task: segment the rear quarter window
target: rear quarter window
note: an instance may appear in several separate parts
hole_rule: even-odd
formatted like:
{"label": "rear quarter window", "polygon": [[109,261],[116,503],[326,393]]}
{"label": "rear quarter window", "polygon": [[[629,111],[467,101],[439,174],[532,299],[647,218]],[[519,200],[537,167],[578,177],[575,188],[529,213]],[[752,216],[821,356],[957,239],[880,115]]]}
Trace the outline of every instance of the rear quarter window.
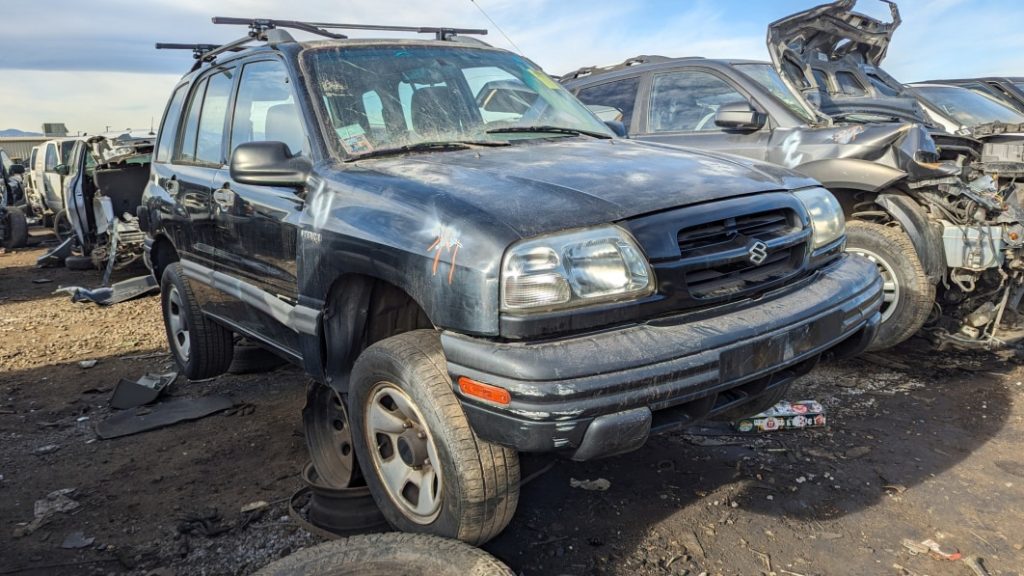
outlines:
{"label": "rear quarter window", "polygon": [[188,84],[183,84],[176,89],[170,100],[159,130],[157,149],[155,157],[155,162],[166,162],[170,161],[174,147],[174,142],[181,115],[184,100],[187,93]]}

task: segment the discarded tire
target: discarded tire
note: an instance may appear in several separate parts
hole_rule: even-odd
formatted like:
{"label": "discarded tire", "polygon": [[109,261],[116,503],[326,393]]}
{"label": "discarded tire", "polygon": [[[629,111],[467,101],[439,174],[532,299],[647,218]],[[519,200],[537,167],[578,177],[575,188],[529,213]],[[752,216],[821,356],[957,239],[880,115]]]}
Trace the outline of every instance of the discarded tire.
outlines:
{"label": "discarded tire", "polygon": [[[391,528],[377,506],[367,486],[363,483],[344,488],[329,487],[320,482],[312,462],[303,469],[303,479],[307,484],[309,499],[307,516],[309,523],[335,537],[386,531]],[[294,502],[303,495],[305,489],[293,496],[293,510],[295,510]],[[297,520],[303,520],[300,516]]]}
{"label": "discarded tire", "polygon": [[311,575],[336,576],[514,576],[514,572],[506,565],[483,551],[458,541],[425,534],[389,533],[351,537],[322,544],[301,550],[258,571],[255,576],[288,576]]}
{"label": "discarded tire", "polygon": [[232,362],[227,371],[232,374],[252,374],[269,372],[286,364],[287,361],[256,344],[243,344],[235,345]]}
{"label": "discarded tire", "polygon": [[7,236],[3,241],[3,248],[12,249],[24,247],[27,243],[28,236],[27,221],[26,214],[19,208],[10,206],[7,210],[7,217],[8,221],[6,226],[7,232]]}

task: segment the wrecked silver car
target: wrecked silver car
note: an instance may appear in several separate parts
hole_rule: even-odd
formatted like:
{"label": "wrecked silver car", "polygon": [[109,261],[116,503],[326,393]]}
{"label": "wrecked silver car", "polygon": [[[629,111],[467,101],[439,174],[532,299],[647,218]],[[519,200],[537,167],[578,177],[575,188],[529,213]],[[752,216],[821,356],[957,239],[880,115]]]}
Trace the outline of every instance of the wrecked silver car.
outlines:
{"label": "wrecked silver car", "polygon": [[126,267],[143,256],[144,233],[140,231],[136,212],[148,179],[154,139],[153,134],[127,133],[107,136],[99,135],[76,142],[64,171],[67,175],[64,194],[65,207],[81,255],[90,259],[94,267],[104,269],[103,285],[107,285],[112,271]]}
{"label": "wrecked silver car", "polygon": [[892,37],[902,20],[895,2],[887,2],[893,20],[887,23],[852,11],[856,0],[838,0],[779,20],[769,25],[768,48],[773,63],[789,86],[802,94],[817,110],[835,120],[855,123],[888,120],[905,122],[908,130],[926,126],[934,148],[922,138],[922,147],[903,162],[909,171],[921,169],[937,173],[908,182],[899,193],[912,202],[904,202],[902,218],[885,210],[871,193],[857,197],[858,209],[869,218],[876,214],[884,225],[900,227],[913,241],[917,254],[932,279],[937,271],[935,259],[945,266],[936,279],[936,313],[931,324],[941,341],[965,345],[998,344],[1010,336],[1024,292],[1024,263],[1021,258],[1024,212],[1017,180],[1024,174],[1023,158],[1001,142],[984,143],[976,138],[980,133],[949,133],[928,115],[913,94],[880,67]]}

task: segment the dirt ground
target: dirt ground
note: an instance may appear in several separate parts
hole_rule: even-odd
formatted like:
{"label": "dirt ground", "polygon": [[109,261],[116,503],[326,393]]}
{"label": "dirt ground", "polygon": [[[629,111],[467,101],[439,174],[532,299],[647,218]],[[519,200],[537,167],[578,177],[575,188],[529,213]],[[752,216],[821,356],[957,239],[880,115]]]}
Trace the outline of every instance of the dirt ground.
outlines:
{"label": "dirt ground", "polygon": [[[966,563],[912,554],[902,542],[933,539],[947,549],[979,557],[992,575],[1024,574],[1024,371],[1014,355],[937,353],[920,340],[895,351],[820,367],[799,382],[789,399],[817,399],[826,406],[830,425],[825,429],[742,436],[717,426],[654,438],[639,452],[583,465],[562,460],[523,487],[518,513],[507,531],[484,547],[524,576],[604,574],[619,575],[974,575]],[[299,475],[306,458],[300,419],[306,378],[288,366],[272,372],[175,385],[171,396],[227,395],[237,408],[196,421],[113,440],[98,440],[93,426],[110,415],[109,395],[118,380],[171,369],[156,296],[103,309],[52,294],[57,286],[98,284],[100,273],[35,269],[39,248],[0,255],[0,574],[131,574],[135,575],[248,574],[275,559],[319,540],[288,519],[287,500],[302,485]],[[29,534],[18,537],[33,518],[35,502],[62,488],[77,505]],[[608,479],[607,492],[569,487],[571,479]],[[263,514],[242,514],[240,508],[257,500],[271,503]],[[545,466],[546,460],[523,460],[526,474]],[[80,536],[93,541],[80,549],[63,548]],[[97,360],[93,368],[80,367],[83,360]]]}

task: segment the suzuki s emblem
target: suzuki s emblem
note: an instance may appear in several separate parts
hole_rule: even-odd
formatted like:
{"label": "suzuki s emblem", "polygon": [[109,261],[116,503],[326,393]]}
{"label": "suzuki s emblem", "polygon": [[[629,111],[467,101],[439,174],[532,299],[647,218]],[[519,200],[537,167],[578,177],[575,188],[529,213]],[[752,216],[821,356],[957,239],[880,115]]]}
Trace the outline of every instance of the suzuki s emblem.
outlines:
{"label": "suzuki s emblem", "polygon": [[762,264],[768,257],[768,247],[764,242],[756,241],[748,248],[748,257],[751,263],[758,265]]}

